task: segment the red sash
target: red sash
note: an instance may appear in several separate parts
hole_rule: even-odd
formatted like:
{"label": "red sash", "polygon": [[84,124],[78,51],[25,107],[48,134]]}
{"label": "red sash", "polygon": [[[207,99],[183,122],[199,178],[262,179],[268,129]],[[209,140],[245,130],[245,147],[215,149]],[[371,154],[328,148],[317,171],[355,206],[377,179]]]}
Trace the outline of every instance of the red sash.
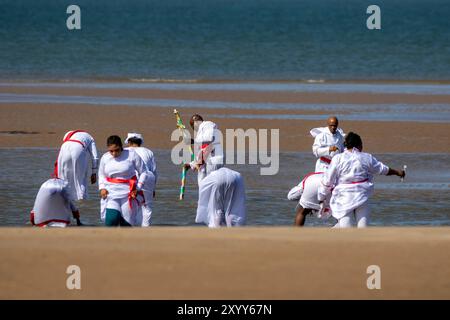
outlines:
{"label": "red sash", "polygon": [[328,164],[332,163],[331,162],[331,159],[324,157],[320,157],[320,160]]}
{"label": "red sash", "polygon": [[129,184],[129,190],[128,199],[130,210],[132,207],[133,200],[137,200],[135,201],[140,205],[145,203],[145,199],[144,196],[143,191],[138,191],[137,195],[141,195],[144,200],[141,204],[137,198],[132,198],[131,193],[134,190],[136,190],[137,182],[137,178],[138,177],[134,176],[130,179],[124,179],[116,178],[106,177],[106,180],[111,183],[118,183]]}
{"label": "red sash", "polygon": [[357,184],[366,182],[370,179],[363,179],[365,180],[351,182],[350,184]]}
{"label": "red sash", "polygon": [[34,215],[34,211],[31,211],[30,214],[30,221],[33,226],[43,227],[52,222],[58,222],[63,223],[70,224],[70,221],[63,220],[59,219],[53,219],[42,222],[38,224],[35,224]]}
{"label": "red sash", "polygon": [[[75,130],[70,132],[69,132],[63,141],[63,143],[61,146],[62,148],[62,145],[67,142],[75,142],[81,144],[83,147],[84,149],[85,145],[82,142],[78,140],[72,139],[71,138],[75,133],[82,132],[86,132],[82,130]],[[59,150],[57,158],[55,162],[54,167],[53,177],[58,178],[58,160],[60,151]],[[59,149],[61,150],[61,148]]]}

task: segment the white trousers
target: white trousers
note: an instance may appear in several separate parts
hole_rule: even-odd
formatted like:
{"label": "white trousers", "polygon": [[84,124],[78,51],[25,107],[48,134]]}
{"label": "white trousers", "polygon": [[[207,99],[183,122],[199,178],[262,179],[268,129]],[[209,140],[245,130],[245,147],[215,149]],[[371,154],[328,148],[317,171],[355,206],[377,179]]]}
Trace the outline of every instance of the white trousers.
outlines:
{"label": "white trousers", "polygon": [[355,219],[356,220],[356,224],[358,228],[363,228],[368,226],[370,213],[370,209],[368,203],[367,203],[357,208],[354,211],[347,214],[338,220],[338,222],[335,227],[340,228],[348,228],[352,227],[355,223]]}

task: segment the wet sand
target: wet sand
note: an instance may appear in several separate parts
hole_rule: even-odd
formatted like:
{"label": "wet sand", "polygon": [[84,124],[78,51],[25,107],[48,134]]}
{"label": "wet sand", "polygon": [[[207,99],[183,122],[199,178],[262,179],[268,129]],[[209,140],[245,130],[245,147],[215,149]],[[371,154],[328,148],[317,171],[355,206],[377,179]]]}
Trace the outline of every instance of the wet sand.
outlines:
{"label": "wet sand", "polygon": [[[104,142],[109,135],[116,134],[125,137],[128,132],[137,131],[142,133],[146,139],[146,144],[148,148],[170,149],[177,143],[170,140],[170,135],[176,127],[175,118],[170,107],[147,107],[59,104],[8,103],[0,105],[0,146],[5,147],[58,147],[64,134],[69,130],[80,129],[88,131],[95,137],[100,148],[104,148]],[[342,121],[341,126],[346,132],[355,131],[363,137],[365,150],[372,153],[407,152],[449,152],[450,138],[450,126],[446,123],[441,123],[378,121]],[[267,119],[215,118],[208,115],[245,114],[284,114],[287,110],[243,110],[235,109],[231,111],[226,109],[177,108],[180,112],[186,125],[190,116],[195,113],[200,113],[207,119],[216,121],[221,129],[251,128],[280,129],[280,151],[310,151],[313,140],[309,133],[310,128],[325,125],[324,121],[280,119],[275,120]],[[301,113],[306,114],[310,113],[323,114],[323,111],[316,112],[309,110],[288,110],[290,114]],[[18,133],[12,135],[7,131],[16,131],[35,132],[31,134]]]}
{"label": "wet sand", "polygon": [[[49,230],[25,228],[0,228],[0,299],[7,299],[450,299],[450,228],[375,228],[363,230],[348,230],[277,228],[251,228],[210,230],[206,228],[154,228],[150,230],[84,229]],[[66,285],[66,267],[77,264],[81,269],[81,290],[67,290]],[[369,290],[366,286],[368,265],[378,265],[381,269],[381,290]]]}

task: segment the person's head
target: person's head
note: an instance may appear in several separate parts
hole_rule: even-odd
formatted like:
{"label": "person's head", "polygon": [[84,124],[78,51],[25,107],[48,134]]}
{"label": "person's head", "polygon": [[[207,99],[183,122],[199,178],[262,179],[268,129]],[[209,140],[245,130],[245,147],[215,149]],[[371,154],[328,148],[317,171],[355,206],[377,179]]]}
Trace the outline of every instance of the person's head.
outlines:
{"label": "person's head", "polygon": [[336,133],[339,123],[339,122],[337,118],[338,117],[333,116],[329,117],[327,121],[327,125],[331,133],[334,134]]}
{"label": "person's head", "polygon": [[130,146],[131,147],[139,147],[143,144],[144,140],[142,135],[138,133],[128,133],[128,135],[124,142]]}
{"label": "person's head", "polygon": [[198,114],[194,114],[191,118],[190,121],[190,125],[192,129],[196,129],[196,125],[197,123],[197,128],[198,126],[202,121],[203,123],[203,119],[202,116]]}
{"label": "person's head", "polygon": [[113,135],[109,137],[108,136],[107,143],[108,152],[115,158],[119,156],[123,150],[123,147],[122,142],[120,137],[116,135]]}
{"label": "person's head", "polygon": [[357,134],[353,132],[349,132],[345,137],[344,146],[348,149],[356,148],[361,151],[362,151],[363,145],[361,137]]}

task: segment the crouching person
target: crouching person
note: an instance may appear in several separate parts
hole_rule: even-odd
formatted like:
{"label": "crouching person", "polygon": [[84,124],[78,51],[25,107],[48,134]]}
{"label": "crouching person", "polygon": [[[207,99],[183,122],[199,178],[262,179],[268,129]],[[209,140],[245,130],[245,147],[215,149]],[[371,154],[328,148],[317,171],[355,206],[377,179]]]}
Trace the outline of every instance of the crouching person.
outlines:
{"label": "crouching person", "polygon": [[296,215],[294,225],[297,226],[304,226],[305,222],[306,216],[310,214],[315,214],[319,218],[326,219],[331,216],[331,212],[329,208],[328,201],[321,205],[318,199],[318,192],[324,173],[322,172],[314,172],[306,175],[297,186],[293,187],[289,192],[287,198],[293,201],[298,201],[296,208]]}
{"label": "crouching person", "polygon": [[66,227],[71,221],[72,216],[76,221],[78,226],[81,226],[80,216],[79,211],[75,204],[71,198],[71,194],[68,182],[64,180],[56,178],[52,178],[44,182],[41,186],[36,197],[33,209],[31,212],[30,219],[32,225],[42,227]]}
{"label": "crouching person", "polygon": [[212,172],[199,183],[199,196],[196,220],[197,223],[203,223],[207,225],[211,228],[215,228],[223,226],[232,227],[245,225],[246,221],[245,190],[244,182],[240,173],[224,167]]}

